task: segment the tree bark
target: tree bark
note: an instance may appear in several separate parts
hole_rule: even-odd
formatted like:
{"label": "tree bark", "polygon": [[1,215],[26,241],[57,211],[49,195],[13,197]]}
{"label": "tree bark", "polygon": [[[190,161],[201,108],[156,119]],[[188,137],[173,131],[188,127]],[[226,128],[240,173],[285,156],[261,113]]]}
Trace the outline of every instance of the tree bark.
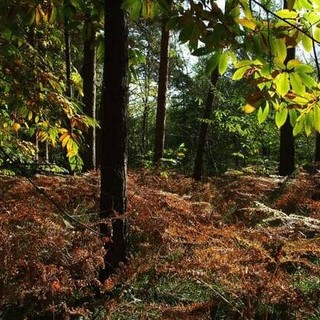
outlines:
{"label": "tree bark", "polygon": [[104,94],[101,124],[101,132],[102,136],[101,147],[101,179],[100,218],[112,221],[111,226],[103,222],[100,227],[101,233],[112,241],[105,241],[105,247],[107,252],[105,259],[105,268],[101,273],[101,280],[106,279],[110,274],[114,273],[120,262],[125,261],[126,257],[126,239],[125,220],[121,215],[125,213],[127,193],[126,187],[127,171],[127,116],[128,94],[127,76],[128,62],[127,39],[128,33],[125,14],[122,8],[123,0],[109,0],[105,2],[105,45],[104,68]]}
{"label": "tree bark", "polygon": [[293,132],[293,128],[288,117],[284,125],[281,127],[280,132],[280,152],[279,171],[279,175],[284,176],[286,176],[292,174],[294,170],[294,166],[295,162],[294,158],[295,150]]}
{"label": "tree bark", "polygon": [[[203,172],[203,158],[205,150],[206,138],[207,140],[208,122],[201,122],[200,128],[197,148],[195,161],[193,174],[193,178],[197,181],[201,180]],[[214,94],[212,86],[216,85],[219,75],[218,71],[219,70],[215,69],[212,74],[211,79],[211,85],[208,93],[206,102],[203,115],[203,119],[206,120],[210,119],[211,113],[213,106],[214,98]]]}
{"label": "tree bark", "polygon": [[[294,170],[295,162],[295,149],[293,132],[293,128],[290,122],[289,114],[284,125],[280,129],[280,148],[279,171],[279,175],[286,176],[292,174]],[[287,56],[285,60],[284,64],[293,59],[295,59],[295,48],[288,48],[287,51]],[[284,9],[288,8],[287,7],[287,1],[284,1]]]}
{"label": "tree bark", "polygon": [[[91,18],[87,17],[84,28],[85,32],[84,51],[83,70],[82,74],[83,78],[83,94],[84,110],[85,114],[89,116],[94,119],[96,119],[96,59],[95,36],[95,30]],[[85,171],[93,169],[96,169],[96,128],[91,126],[85,134],[86,148],[83,153],[84,169]]]}
{"label": "tree bark", "polygon": [[[155,166],[159,166],[162,158],[163,154],[165,139],[165,131],[166,109],[167,91],[168,81],[168,77],[169,55],[168,57],[170,34],[167,28],[167,19],[164,19],[162,23],[161,42],[160,47],[160,59],[159,72],[158,87],[157,106],[156,121],[155,136],[154,153],[153,162]],[[168,3],[171,4],[171,0],[167,0]]]}

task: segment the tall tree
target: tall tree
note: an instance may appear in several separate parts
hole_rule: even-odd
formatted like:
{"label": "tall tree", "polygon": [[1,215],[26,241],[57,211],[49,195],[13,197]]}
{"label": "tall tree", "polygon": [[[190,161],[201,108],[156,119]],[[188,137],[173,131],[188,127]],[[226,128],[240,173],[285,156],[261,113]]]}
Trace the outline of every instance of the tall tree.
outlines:
{"label": "tall tree", "polygon": [[[86,16],[84,27],[84,34],[85,38],[84,43],[84,51],[82,77],[83,75],[84,112],[89,116],[94,119],[96,119],[96,59],[95,36],[95,30],[93,21],[90,12]],[[86,144],[86,148],[83,157],[85,170],[96,169],[96,131],[95,127],[90,127],[85,135]]]}
{"label": "tall tree", "polygon": [[[289,114],[284,124],[280,129],[280,147],[279,170],[279,175],[284,176],[289,175],[294,172],[295,158],[295,151],[293,131],[293,127],[291,124]],[[295,47],[287,48],[287,55],[284,64],[287,65],[289,61],[295,59]],[[284,2],[284,9],[289,8],[286,0]]]}
{"label": "tall tree", "polygon": [[125,13],[122,7],[124,1],[120,0],[109,0],[105,2],[105,52],[104,59],[103,100],[101,124],[102,143],[101,162],[101,178],[100,219],[111,219],[111,227],[105,221],[101,225],[101,233],[111,240],[105,242],[105,246],[107,253],[105,259],[106,268],[101,272],[101,278],[104,279],[114,272],[120,262],[125,260],[126,256],[126,240],[125,219],[121,216],[126,210],[126,203],[127,155],[127,121],[128,89],[127,81],[128,59],[128,52],[127,41],[128,33]]}
{"label": "tall tree", "polygon": [[[165,17],[162,22],[162,27],[160,49],[160,55],[159,74],[158,87],[157,110],[156,117],[155,140],[154,151],[154,155],[153,159],[154,165],[159,165],[163,154],[165,138],[165,125],[166,111],[167,89],[168,82],[169,48],[170,33],[167,27],[167,20]],[[171,5],[171,0],[166,0],[169,6]]]}
{"label": "tall tree", "polygon": [[[199,133],[198,142],[195,161],[194,166],[193,177],[196,181],[201,180],[202,175],[203,171],[203,158],[204,154],[208,128],[208,122],[204,120],[201,124]],[[205,120],[210,119],[210,117],[214,101],[214,97],[215,97],[213,88],[216,84],[219,76],[218,67],[213,72],[211,76],[211,86],[208,93],[206,102],[204,110],[203,119]]]}
{"label": "tall tree", "polygon": [[[315,166],[318,170],[320,166],[320,134],[317,130],[316,132],[315,145],[315,152],[314,156]],[[317,71],[317,81],[320,82],[320,64],[318,58],[315,42],[313,38],[312,44],[314,57]]]}

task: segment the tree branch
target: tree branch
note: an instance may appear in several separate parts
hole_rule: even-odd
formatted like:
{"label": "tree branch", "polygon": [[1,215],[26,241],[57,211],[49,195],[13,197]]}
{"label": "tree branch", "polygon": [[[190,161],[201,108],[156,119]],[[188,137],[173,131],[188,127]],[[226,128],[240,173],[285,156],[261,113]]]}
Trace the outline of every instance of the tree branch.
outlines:
{"label": "tree branch", "polygon": [[315,43],[320,44],[320,41],[317,40],[307,32],[294,24],[290,22],[286,19],[281,17],[272,11],[256,0],[250,0],[262,8],[267,13],[272,15],[273,16],[286,23],[303,34],[309,38]]}

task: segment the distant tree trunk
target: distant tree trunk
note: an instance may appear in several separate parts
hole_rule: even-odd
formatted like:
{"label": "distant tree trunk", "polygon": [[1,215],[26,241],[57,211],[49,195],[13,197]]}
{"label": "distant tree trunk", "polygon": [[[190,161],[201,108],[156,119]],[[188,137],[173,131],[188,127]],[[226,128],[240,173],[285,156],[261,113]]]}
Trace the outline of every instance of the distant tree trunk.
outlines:
{"label": "distant tree trunk", "polygon": [[[205,150],[206,138],[207,140],[208,122],[201,122],[200,130],[199,133],[198,142],[195,161],[194,165],[193,178],[197,181],[201,180],[203,172],[203,158]],[[203,119],[210,119],[212,109],[214,100],[214,94],[212,86],[216,85],[219,75],[218,71],[219,70],[215,69],[212,74],[211,79],[211,86],[208,93],[206,102],[204,110]]]}
{"label": "distant tree trunk", "polygon": [[[315,164],[315,168],[318,169],[320,168],[320,133],[316,131],[315,148],[315,153],[314,158]],[[317,69],[317,79],[319,83],[320,81],[320,68],[319,59],[318,61],[316,46],[315,41],[313,41],[313,50],[315,58],[315,61]]]}
{"label": "distant tree trunk", "polygon": [[[84,28],[85,32],[84,50],[83,71],[82,69],[83,83],[83,91],[84,95],[83,99],[84,103],[84,112],[89,116],[94,119],[96,119],[96,59],[95,36],[95,30],[91,18],[87,17]],[[90,170],[96,168],[96,131],[95,127],[90,127],[85,134],[86,148],[83,154],[84,170]]]}
{"label": "distant tree trunk", "polygon": [[148,148],[148,139],[149,117],[149,113],[150,109],[149,105],[150,87],[150,70],[149,51],[146,56],[146,67],[145,71],[144,88],[143,92],[144,96],[143,100],[144,106],[142,119],[142,123],[141,144],[141,152],[143,156],[144,156]]}
{"label": "distant tree trunk", "polygon": [[[101,131],[101,127],[97,127],[96,129],[95,127],[96,135],[96,168],[102,167],[101,166],[101,154],[102,146],[101,148],[102,142]],[[96,119],[101,126],[102,113],[104,104],[104,94],[102,93],[101,96],[101,100],[99,104],[99,108],[98,109],[96,105]],[[104,86],[105,87],[103,83],[102,84],[102,91],[103,91]],[[104,81],[103,79],[102,83]]]}
{"label": "distant tree trunk", "polygon": [[[280,148],[279,171],[279,175],[284,176],[290,175],[294,171],[295,159],[295,148],[294,143],[293,128],[290,122],[289,115],[284,125],[280,129]],[[295,48],[288,48],[287,51],[287,56],[285,62],[286,65],[289,60],[295,59]],[[284,9],[287,8],[287,3],[288,2],[284,1]]]}
{"label": "distant tree trunk", "polygon": [[103,96],[104,94],[101,124],[102,141],[101,162],[101,179],[100,218],[112,220],[112,227],[105,223],[102,223],[100,229],[102,234],[112,239],[104,244],[107,251],[105,259],[105,268],[101,274],[101,280],[106,279],[110,274],[114,273],[120,262],[125,261],[126,257],[126,240],[125,219],[121,216],[126,210],[126,198],[127,192],[126,188],[127,170],[127,116],[128,94],[127,76],[128,62],[127,39],[128,33],[125,14],[122,8],[123,0],[109,0],[105,2],[105,44],[104,67],[104,85]]}
{"label": "distant tree trunk", "polygon": [[320,136],[319,132],[316,132],[316,136],[315,149],[315,162],[316,168],[318,168],[319,170],[320,164]]}
{"label": "distant tree trunk", "polygon": [[[158,88],[157,107],[156,120],[155,137],[154,154],[153,161],[154,165],[158,166],[163,156],[164,145],[165,139],[165,129],[166,107],[167,94],[168,76],[169,55],[168,54],[169,50],[169,46],[170,34],[167,28],[167,19],[163,19],[162,24],[162,28],[160,50],[160,60],[159,71]],[[171,4],[171,0],[166,0],[170,6]]]}
{"label": "distant tree trunk", "polygon": [[[69,28],[69,20],[65,13],[64,22],[64,32],[65,50],[65,54],[66,74],[66,96],[70,97],[71,99],[72,95],[71,76],[71,44]],[[69,0],[64,0],[64,5],[65,7],[69,6]]]}
{"label": "distant tree trunk", "polygon": [[144,156],[148,147],[148,134],[147,136],[148,130],[148,125],[149,119],[148,121],[149,115],[148,99],[146,96],[145,101],[145,103],[143,113],[142,125],[141,144],[141,152]]}

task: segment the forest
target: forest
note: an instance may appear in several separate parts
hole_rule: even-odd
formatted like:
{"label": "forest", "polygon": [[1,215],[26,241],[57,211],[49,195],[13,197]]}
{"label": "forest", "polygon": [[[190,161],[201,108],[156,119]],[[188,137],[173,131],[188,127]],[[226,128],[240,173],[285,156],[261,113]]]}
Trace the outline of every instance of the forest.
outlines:
{"label": "forest", "polygon": [[171,319],[320,320],[320,59],[320,0],[0,0],[0,320],[56,319],[97,320]]}

